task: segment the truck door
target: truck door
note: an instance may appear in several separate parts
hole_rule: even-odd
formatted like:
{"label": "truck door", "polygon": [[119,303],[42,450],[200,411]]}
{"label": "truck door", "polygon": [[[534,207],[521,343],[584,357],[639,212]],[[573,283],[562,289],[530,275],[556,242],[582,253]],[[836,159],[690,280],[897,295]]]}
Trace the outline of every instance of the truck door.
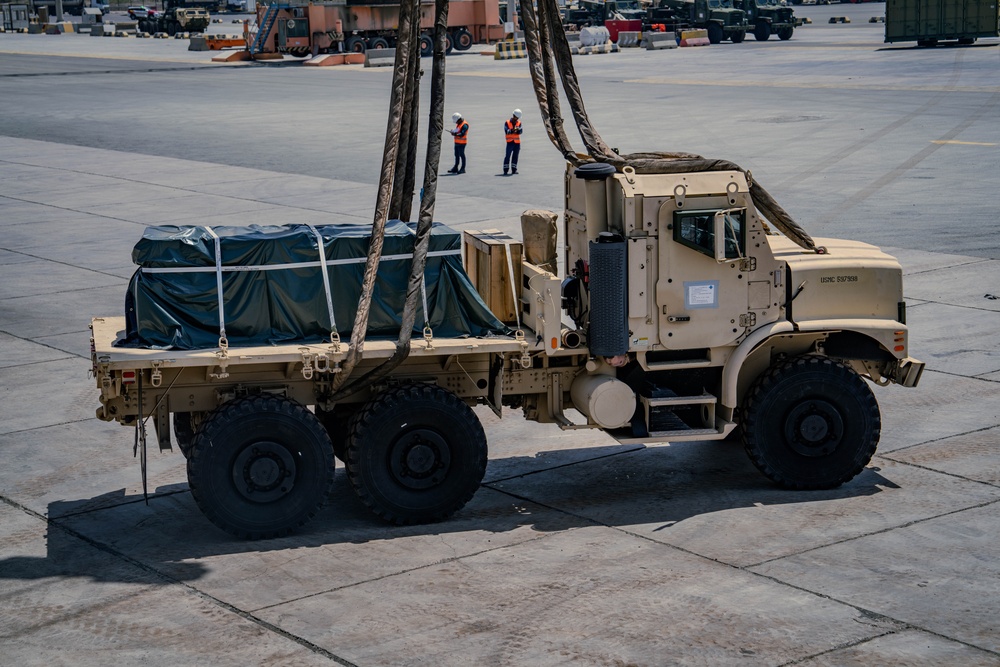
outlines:
{"label": "truck door", "polygon": [[731,208],[725,197],[704,197],[698,201],[689,197],[684,208],[678,208],[672,199],[661,205],[658,216],[659,238],[659,273],[656,290],[659,313],[659,342],[669,350],[702,349],[730,344],[743,335],[748,324],[748,277],[743,260],[746,254],[747,213],[745,208]]}

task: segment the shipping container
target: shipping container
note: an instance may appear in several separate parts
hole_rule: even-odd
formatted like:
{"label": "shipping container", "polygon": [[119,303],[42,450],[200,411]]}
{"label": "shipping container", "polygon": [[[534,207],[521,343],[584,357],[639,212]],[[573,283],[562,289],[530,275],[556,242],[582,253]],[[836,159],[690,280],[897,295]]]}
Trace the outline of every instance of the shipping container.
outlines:
{"label": "shipping container", "polygon": [[971,44],[978,38],[1000,36],[1000,15],[998,11],[998,0],[886,0],[885,42],[915,41],[921,46],[934,46],[940,41],[956,41],[961,44]]}

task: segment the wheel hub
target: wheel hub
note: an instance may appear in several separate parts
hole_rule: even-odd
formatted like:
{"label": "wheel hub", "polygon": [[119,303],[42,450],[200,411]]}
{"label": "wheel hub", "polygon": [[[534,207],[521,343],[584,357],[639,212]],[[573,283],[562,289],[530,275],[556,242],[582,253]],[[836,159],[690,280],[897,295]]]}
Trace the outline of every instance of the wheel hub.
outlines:
{"label": "wheel hub", "polygon": [[390,455],[391,468],[396,480],[405,487],[412,489],[428,489],[440,483],[447,477],[450,465],[450,450],[445,439],[430,429],[419,429],[408,433],[395,442]]}
{"label": "wheel hub", "polygon": [[797,405],[789,414],[785,427],[785,437],[791,448],[802,456],[817,457],[829,455],[838,448],[844,433],[844,423],[839,411],[832,403],[821,400],[810,400]]}
{"label": "wheel hub", "polygon": [[261,441],[245,447],[233,463],[232,476],[236,488],[243,497],[251,501],[263,503],[272,502],[288,494],[294,486],[296,467],[293,455],[283,446],[275,442]]}

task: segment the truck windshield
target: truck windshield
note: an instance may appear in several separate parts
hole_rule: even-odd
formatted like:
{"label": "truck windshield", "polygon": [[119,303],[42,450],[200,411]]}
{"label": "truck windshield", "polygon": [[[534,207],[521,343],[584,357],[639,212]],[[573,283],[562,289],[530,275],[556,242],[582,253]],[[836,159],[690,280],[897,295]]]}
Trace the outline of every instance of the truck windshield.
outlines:
{"label": "truck windshield", "polygon": [[708,0],[708,6],[711,8],[732,8],[731,0]]}

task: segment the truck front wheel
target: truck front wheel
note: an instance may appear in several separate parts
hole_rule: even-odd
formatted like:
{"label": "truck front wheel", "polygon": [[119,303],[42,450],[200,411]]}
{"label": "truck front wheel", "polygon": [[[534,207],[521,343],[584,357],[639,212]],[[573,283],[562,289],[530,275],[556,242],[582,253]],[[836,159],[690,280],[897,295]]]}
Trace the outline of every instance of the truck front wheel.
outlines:
{"label": "truck front wheel", "polygon": [[720,44],[724,37],[724,32],[722,26],[716,23],[710,23],[707,27],[707,35],[711,44]]}
{"label": "truck front wheel", "polygon": [[793,489],[826,489],[836,487],[852,479],[863,470],[875,452],[879,439],[881,423],[878,405],[867,383],[850,367],[822,356],[804,356],[774,367],[759,378],[748,393],[743,415],[742,436],[744,446],[753,464],[767,477],[782,487]]}
{"label": "truck front wheel", "polygon": [[757,41],[764,41],[768,40],[771,34],[771,25],[764,21],[759,21],[754,28],[754,36]]}
{"label": "truck front wheel", "polygon": [[428,384],[411,384],[386,391],[373,399],[352,420],[346,465],[349,478],[359,498],[382,519],[398,525],[442,520],[459,510],[472,498],[484,476],[488,457],[485,433],[475,413],[455,395],[437,386]]}
{"label": "truck front wheel", "polygon": [[325,501],[332,487],[334,472],[333,450],[325,429],[311,412],[297,402],[279,396],[255,395],[236,399],[222,405],[209,415],[195,437],[187,466],[188,478],[193,498],[206,517],[219,528],[240,538],[257,539],[283,536],[312,519]]}

